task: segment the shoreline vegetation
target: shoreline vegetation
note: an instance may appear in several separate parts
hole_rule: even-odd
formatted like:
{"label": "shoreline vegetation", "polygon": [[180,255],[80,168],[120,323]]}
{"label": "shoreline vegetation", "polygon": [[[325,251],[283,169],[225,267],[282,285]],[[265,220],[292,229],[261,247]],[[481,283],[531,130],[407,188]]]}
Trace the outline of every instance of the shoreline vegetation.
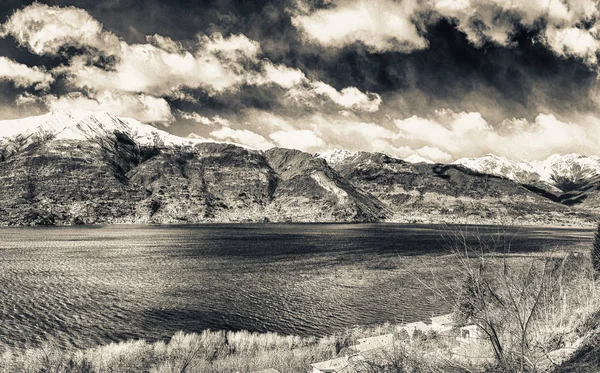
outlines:
{"label": "shoreline vegetation", "polygon": [[595,219],[582,219],[571,216],[550,218],[546,217],[541,218],[535,215],[508,220],[504,218],[482,218],[478,217],[436,216],[427,215],[419,216],[410,216],[370,221],[338,220],[273,220],[263,219],[255,220],[251,219],[229,220],[182,221],[176,220],[165,222],[148,220],[118,219],[110,221],[88,222],[79,221],[67,222],[60,222],[45,220],[38,220],[20,223],[6,222],[0,221],[0,228],[57,227],[68,227],[87,226],[92,227],[118,225],[137,226],[199,226],[229,224],[233,225],[242,224],[354,224],[358,225],[373,224],[396,224],[419,225],[464,226],[497,226],[501,227],[508,226],[571,228],[587,229],[596,227]]}
{"label": "shoreline vegetation", "polygon": [[[81,350],[64,350],[48,343],[40,348],[21,350],[14,349],[0,350],[0,373],[106,373],[110,372],[189,373],[260,372],[270,368],[280,373],[317,372],[391,373],[396,372],[477,372],[498,373],[553,372],[598,372],[600,353],[597,342],[600,338],[600,225],[592,249],[585,251],[552,251],[522,255],[510,254],[510,238],[502,235],[487,240],[461,231],[446,230],[445,244],[451,253],[448,264],[457,275],[455,281],[435,277],[424,279],[421,283],[446,302],[453,310],[450,327],[439,330],[390,324],[373,327],[355,327],[327,337],[304,337],[242,331],[205,331],[199,334],[178,332],[168,341],[151,342],[136,340],[109,344]],[[345,370],[319,370],[312,364],[333,359],[349,362]],[[368,351],[355,350],[363,338],[386,337],[386,343]],[[465,330],[475,332],[471,338]]]}

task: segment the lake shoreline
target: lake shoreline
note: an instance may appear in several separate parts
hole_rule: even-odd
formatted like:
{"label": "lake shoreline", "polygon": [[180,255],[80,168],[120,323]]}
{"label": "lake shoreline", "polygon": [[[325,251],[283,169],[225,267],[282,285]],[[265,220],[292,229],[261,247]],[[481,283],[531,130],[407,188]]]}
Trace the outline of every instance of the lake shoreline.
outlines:
{"label": "lake shoreline", "polygon": [[305,226],[336,225],[343,226],[396,225],[408,226],[469,227],[518,227],[533,228],[531,227],[554,229],[591,229],[596,227],[599,223],[567,224],[555,224],[527,222],[521,222],[513,224],[507,224],[500,222],[457,222],[435,221],[414,221],[403,220],[391,221],[363,222],[350,221],[348,222],[305,222],[301,221],[295,222],[260,222],[256,221],[240,222],[196,222],[192,223],[184,222],[178,223],[134,222],[101,223],[77,224],[61,224],[15,225],[17,224],[9,225],[0,223],[0,229],[5,228],[77,228],[75,227],[89,228],[121,226],[128,227],[193,227],[222,226],[261,226],[265,227],[272,226]]}

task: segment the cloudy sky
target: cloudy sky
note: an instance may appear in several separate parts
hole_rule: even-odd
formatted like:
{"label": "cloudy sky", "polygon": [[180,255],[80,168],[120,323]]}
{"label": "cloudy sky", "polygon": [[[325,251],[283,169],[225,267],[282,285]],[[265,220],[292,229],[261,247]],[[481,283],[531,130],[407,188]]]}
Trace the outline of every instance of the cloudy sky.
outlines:
{"label": "cloudy sky", "polygon": [[598,80],[600,48],[600,8],[596,0],[244,0],[193,1],[189,0],[58,0],[38,2],[3,0],[0,7],[0,119],[18,118],[64,108],[102,110],[144,121],[182,137],[193,133],[203,138],[241,143],[259,149],[279,146],[317,152],[333,149],[380,151],[402,158],[415,154],[441,162],[493,153],[515,159],[541,159],[558,152],[600,155],[600,84]]}

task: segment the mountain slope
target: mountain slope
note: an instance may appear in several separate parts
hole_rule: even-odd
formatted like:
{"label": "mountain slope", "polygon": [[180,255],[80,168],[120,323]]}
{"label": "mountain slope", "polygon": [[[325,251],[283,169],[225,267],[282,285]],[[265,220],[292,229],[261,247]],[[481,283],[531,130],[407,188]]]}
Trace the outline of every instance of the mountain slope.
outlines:
{"label": "mountain slope", "polygon": [[[344,180],[322,160],[305,153],[278,148],[265,153],[234,145],[179,138],[133,120],[119,118],[106,113],[62,111],[19,121],[0,122],[0,131],[6,136],[0,139],[0,185],[6,192],[0,198],[0,224],[46,224],[152,222],[167,223],[192,222],[277,221],[375,221],[385,218],[385,209],[376,199],[362,193]],[[20,133],[12,127],[21,123]]]}
{"label": "mountain slope", "polygon": [[361,153],[359,156],[347,159],[335,167],[338,172],[354,185],[371,194],[387,205],[394,214],[391,220],[398,221],[418,221],[488,223],[492,222],[505,224],[520,223],[547,223],[559,224],[592,219],[591,214],[572,210],[524,187],[508,179],[476,172],[459,165],[435,165],[423,163],[413,164],[381,154],[373,153]]}
{"label": "mountain slope", "polygon": [[[271,207],[276,210],[278,214],[289,214],[290,220],[292,216],[301,217],[308,213],[317,215],[319,221],[344,221],[348,220],[375,221],[385,219],[387,212],[384,205],[374,197],[365,194],[358,190],[330,167],[325,160],[297,150],[275,148],[265,151],[266,159],[279,176],[279,182],[275,195],[275,203]],[[315,207],[318,211],[312,211]]]}

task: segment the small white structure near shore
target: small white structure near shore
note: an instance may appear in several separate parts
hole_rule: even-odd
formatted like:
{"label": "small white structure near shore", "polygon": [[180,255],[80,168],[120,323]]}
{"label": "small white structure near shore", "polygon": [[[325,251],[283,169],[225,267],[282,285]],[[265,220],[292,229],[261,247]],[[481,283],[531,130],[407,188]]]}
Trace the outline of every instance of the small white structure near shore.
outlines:
{"label": "small white structure near shore", "polygon": [[387,334],[373,337],[358,339],[357,344],[350,347],[351,349],[356,351],[360,353],[360,352],[364,352],[375,349],[379,349],[387,347],[392,345],[394,340],[393,334]]}
{"label": "small white structure near shore", "polygon": [[430,318],[431,322],[431,329],[437,332],[445,331],[450,330],[454,326],[453,315],[451,312],[450,314],[446,314],[438,316],[432,317]]}
{"label": "small white structure near shore", "polygon": [[417,321],[419,322],[415,322],[402,325],[398,327],[397,328],[398,331],[402,331],[402,330],[406,331],[409,337],[412,339],[416,331],[419,331],[423,333],[427,332],[432,329],[431,328],[430,326],[421,321]]}
{"label": "small white structure near shore", "polygon": [[461,327],[459,331],[460,333],[456,340],[463,342],[472,342],[480,340],[485,338],[483,330],[477,325],[472,324]]}

